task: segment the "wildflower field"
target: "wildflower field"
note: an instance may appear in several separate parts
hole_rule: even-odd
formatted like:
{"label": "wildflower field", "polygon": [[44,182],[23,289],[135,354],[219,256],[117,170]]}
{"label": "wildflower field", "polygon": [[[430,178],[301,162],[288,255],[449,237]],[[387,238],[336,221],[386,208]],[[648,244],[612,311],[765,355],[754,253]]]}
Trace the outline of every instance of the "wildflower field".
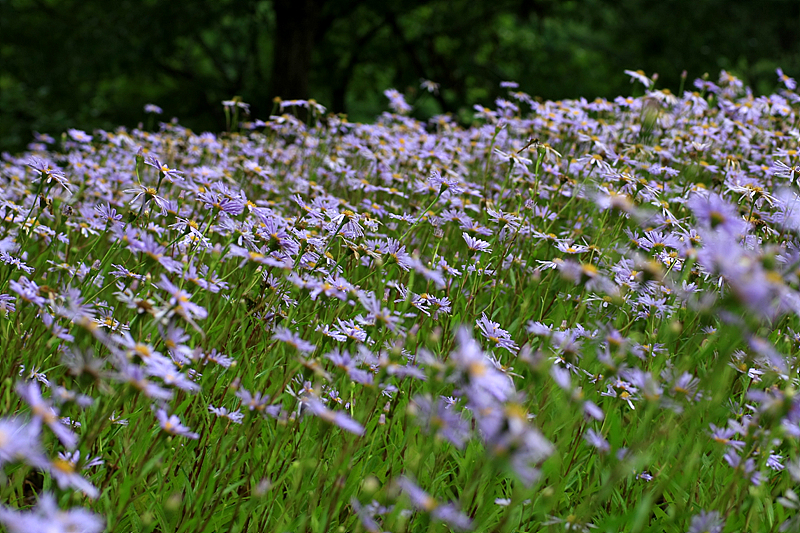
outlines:
{"label": "wildflower field", "polygon": [[[725,71],[716,83],[701,78],[677,97],[640,72],[630,72],[637,98],[537,102],[511,82],[493,110],[476,106],[476,125],[466,129],[445,115],[420,123],[400,93],[386,91],[392,109],[367,126],[328,114],[314,101],[281,102],[268,121],[240,122],[248,105],[227,101],[228,134],[196,134],[173,121],[143,129],[38,135],[25,154],[3,156],[0,166],[0,369],[0,523],[10,532],[327,532],[478,531],[716,532],[800,531],[800,397],[797,390],[800,340],[800,100],[794,80],[779,72],[776,93],[758,97]],[[303,106],[307,120],[297,120],[294,106]]]}

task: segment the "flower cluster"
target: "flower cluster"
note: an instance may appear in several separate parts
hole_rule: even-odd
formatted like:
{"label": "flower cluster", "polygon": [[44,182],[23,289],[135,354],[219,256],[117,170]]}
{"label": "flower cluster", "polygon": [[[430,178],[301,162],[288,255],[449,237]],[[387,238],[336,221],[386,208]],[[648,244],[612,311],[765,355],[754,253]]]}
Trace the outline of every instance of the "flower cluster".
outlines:
{"label": "flower cluster", "polygon": [[[626,70],[641,96],[539,102],[510,81],[492,109],[476,105],[475,124],[467,129],[445,114],[424,122],[412,118],[412,102],[397,90],[385,91],[391,109],[372,124],[351,123],[311,100],[276,101],[276,116],[236,125],[250,107],[237,99],[222,102],[230,132],[198,134],[172,121],[156,130],[69,131],[59,140],[40,134],[26,153],[0,160],[0,341],[5,351],[0,376],[9,386],[0,416],[0,465],[5,481],[0,521],[8,531],[192,530],[285,531],[454,529],[484,531],[557,526],[576,531],[651,528],[696,531],[796,528],[800,396],[796,395],[800,328],[800,101],[794,80],[779,70],[776,93],[758,97],[727,71],[715,82],[706,77],[680,95],[656,88],[657,77]],[[298,106],[309,110],[307,122],[293,115]],[[421,88],[435,93],[440,87],[426,79]],[[145,113],[159,115],[164,110],[148,103]]]}

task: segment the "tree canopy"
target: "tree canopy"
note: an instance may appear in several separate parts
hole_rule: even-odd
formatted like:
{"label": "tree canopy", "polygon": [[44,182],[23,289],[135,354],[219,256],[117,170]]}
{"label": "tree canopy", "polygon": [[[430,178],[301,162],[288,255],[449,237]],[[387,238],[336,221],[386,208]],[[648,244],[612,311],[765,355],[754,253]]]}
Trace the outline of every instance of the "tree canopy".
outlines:
{"label": "tree canopy", "polygon": [[[32,130],[57,134],[69,127],[84,129],[134,126],[143,119],[143,105],[153,102],[191,128],[218,130],[225,124],[220,101],[236,96],[251,104],[254,117],[266,117],[272,112],[276,95],[285,99],[315,99],[330,111],[348,113],[352,120],[367,121],[386,107],[383,90],[392,87],[404,92],[422,117],[449,111],[466,120],[473,104],[488,104],[500,93],[499,82],[513,79],[527,92],[547,99],[611,97],[631,92],[623,69],[638,69],[659,74],[659,86],[677,89],[684,69],[690,79],[726,68],[760,91],[774,89],[776,66],[795,76],[800,70],[800,49],[795,33],[800,17],[800,4],[794,0],[667,0],[655,3],[644,0],[413,0],[397,3],[369,0],[200,0],[190,3],[161,0],[0,0],[0,150],[21,149],[31,138]],[[435,93],[421,90],[420,80],[436,81],[441,89]]]}

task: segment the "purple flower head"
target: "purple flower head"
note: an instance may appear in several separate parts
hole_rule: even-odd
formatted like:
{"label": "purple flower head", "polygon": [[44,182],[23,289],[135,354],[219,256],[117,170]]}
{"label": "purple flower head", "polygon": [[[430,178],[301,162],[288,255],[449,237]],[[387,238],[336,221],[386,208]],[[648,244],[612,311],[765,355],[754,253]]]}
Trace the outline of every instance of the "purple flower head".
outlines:
{"label": "purple flower head", "polygon": [[272,338],[285,343],[297,349],[300,353],[308,354],[312,352],[316,349],[315,345],[302,339],[299,334],[290,330],[290,329],[283,326],[278,326],[275,330]]}
{"label": "purple flower head", "polygon": [[724,527],[725,522],[718,511],[707,512],[702,510],[699,514],[692,517],[690,528],[686,533],[721,533]]}
{"label": "purple flower head", "polygon": [[385,325],[390,331],[394,332],[398,330],[398,326],[402,320],[398,314],[382,306],[381,303],[372,292],[359,292],[359,300],[368,313],[366,319],[370,323],[375,324],[379,323]]}
{"label": "purple flower head", "polygon": [[747,228],[747,223],[742,219],[736,206],[726,201],[716,193],[709,193],[706,195],[696,194],[691,197],[687,203],[692,210],[698,220],[704,227],[723,232],[734,237],[746,232]]}
{"label": "purple flower head", "polygon": [[18,294],[19,298],[24,301],[31,303],[39,307],[43,307],[47,302],[45,298],[39,295],[39,287],[35,282],[28,280],[25,276],[21,276],[18,281],[10,280],[9,283],[11,290]]}
{"label": "purple flower head", "polygon": [[17,417],[0,418],[0,469],[5,464],[20,461],[38,468],[44,468],[47,463],[47,459],[41,447],[39,427],[34,423],[29,423]]}
{"label": "purple flower head", "polygon": [[19,395],[32,409],[34,427],[43,423],[47,425],[59,439],[66,448],[73,449],[78,441],[78,436],[63,423],[59,417],[59,412],[48,402],[42,396],[39,384],[34,381],[19,382],[16,387],[16,390]]}
{"label": "purple flower head", "polygon": [[173,392],[164,388],[149,380],[145,369],[140,366],[125,361],[117,365],[118,372],[111,377],[127,383],[150,398],[165,401],[172,399]]}
{"label": "purple flower head", "polygon": [[57,183],[69,193],[72,192],[68,181],[64,173],[59,168],[49,161],[47,161],[37,157],[31,157],[28,163],[29,167],[39,172],[42,178],[48,184],[53,181]]}
{"label": "purple flower head", "polygon": [[199,434],[190,431],[190,428],[183,425],[177,415],[168,415],[165,409],[159,408],[156,412],[156,417],[162,429],[171,436],[182,436],[191,439],[199,439]]}
{"label": "purple flower head", "polygon": [[396,481],[397,485],[409,498],[413,506],[418,509],[430,513],[432,518],[444,522],[453,529],[461,531],[465,531],[472,528],[472,522],[469,517],[460,512],[455,505],[451,503],[441,504],[406,476],[402,476]]}
{"label": "purple flower head", "polygon": [[239,216],[244,210],[245,204],[241,199],[231,198],[214,191],[207,191],[197,195],[198,199],[203,202],[206,208],[233,216]]}
{"label": "purple flower head", "polygon": [[407,114],[413,109],[405,100],[404,96],[400,92],[395,89],[388,89],[384,91],[384,95],[388,98],[390,107],[395,113],[402,114]]}
{"label": "purple flower head", "polygon": [[159,209],[162,215],[167,214],[168,201],[157,193],[159,192],[155,188],[141,184],[138,184],[133,188],[122,191],[129,194],[134,194],[133,199],[129,202],[132,204],[136,203],[141,198],[143,198],[143,206],[152,201]]}
{"label": "purple flower head", "polygon": [[49,464],[47,470],[56,481],[60,489],[72,488],[81,491],[90,498],[94,499],[99,496],[99,490],[81,475],[76,470],[76,464],[72,461],[66,458],[58,457]]}
{"label": "purple flower head", "polygon": [[629,70],[624,70],[624,73],[631,77],[631,84],[635,81],[641,83],[647,89],[651,88],[654,82],[653,79],[647,77],[642,70],[633,71]]}
{"label": "purple flower head", "polygon": [[443,176],[438,170],[433,169],[428,179],[429,184],[435,189],[437,189],[442,193],[449,191],[451,195],[457,196],[463,193],[465,189],[464,187],[458,179],[448,176],[447,173]]}
{"label": "purple flower head", "polygon": [[8,529],[9,533],[30,533],[34,532],[51,533],[73,532],[88,533],[101,533],[105,527],[104,521],[98,516],[84,509],[77,508],[66,511],[60,510],[54,496],[49,493],[43,493],[37,504],[31,511],[21,511],[0,505],[0,522]]}
{"label": "purple flower head", "polygon": [[157,169],[161,175],[162,175],[170,181],[177,179],[183,179],[182,176],[183,172],[179,171],[180,170],[170,168],[167,164],[163,163],[154,157],[150,156],[145,159],[145,164],[146,164]]}
{"label": "purple flower head", "polygon": [[434,403],[429,397],[418,395],[413,398],[411,406],[418,422],[429,432],[436,432],[437,436],[446,440],[459,449],[463,448],[470,435],[470,425],[459,412],[449,406],[441,397]]}
{"label": "purple flower head", "polygon": [[171,305],[174,312],[192,324],[197,319],[205,319],[207,316],[207,311],[202,307],[189,301],[191,297],[189,293],[181,289],[172,283],[166,275],[161,274],[161,281],[156,285],[170,294],[169,304]]}
{"label": "purple flower head", "polygon": [[779,81],[784,84],[785,87],[793,92],[797,88],[797,84],[795,80],[784,73],[781,68],[777,68],[776,71]]}
{"label": "purple flower head", "polygon": [[411,260],[411,256],[406,251],[406,247],[397,240],[392,238],[388,238],[385,243],[382,243],[378,251],[383,254],[390,255],[386,263],[393,261],[402,269],[408,271],[412,267]]}
{"label": "purple flower head", "polygon": [[161,359],[154,359],[146,362],[147,373],[151,376],[160,378],[165,384],[192,393],[199,391],[200,387],[179,370],[172,361]]}
{"label": "purple flower head", "polygon": [[221,407],[217,408],[212,405],[209,405],[209,411],[218,417],[228,418],[227,419],[234,423],[241,424],[245,416],[238,410],[230,412],[226,407]]}
{"label": "purple flower head", "polygon": [[479,344],[473,339],[468,329],[462,326],[457,332],[457,350],[451,354],[451,360],[464,375],[467,382],[466,392],[472,402],[478,405],[485,405],[489,403],[506,401],[514,392],[514,386],[508,376],[499,371],[481,349]]}
{"label": "purple flower head", "polygon": [[584,438],[589,445],[595,448],[602,453],[606,453],[610,450],[610,446],[607,440],[599,433],[592,429],[588,429],[585,434]]}
{"label": "purple flower head", "polygon": [[480,239],[473,238],[466,232],[462,232],[462,236],[470,250],[476,252],[482,252],[491,251],[491,245],[487,242]]}
{"label": "purple flower head", "polygon": [[518,350],[518,346],[511,338],[508,332],[499,327],[499,324],[488,319],[483,312],[481,318],[477,320],[477,325],[484,337],[491,341],[496,347],[505,349],[512,353],[516,353]]}
{"label": "purple flower head", "polygon": [[270,398],[267,394],[262,396],[262,393],[258,391],[254,394],[243,388],[241,388],[236,392],[236,396],[241,399],[242,405],[251,411],[263,412],[265,410]]}
{"label": "purple flower head", "polygon": [[329,409],[316,397],[310,394],[305,396],[300,400],[310,413],[320,418],[349,432],[360,436],[364,434],[365,430],[363,426],[343,412],[339,411],[333,411]]}

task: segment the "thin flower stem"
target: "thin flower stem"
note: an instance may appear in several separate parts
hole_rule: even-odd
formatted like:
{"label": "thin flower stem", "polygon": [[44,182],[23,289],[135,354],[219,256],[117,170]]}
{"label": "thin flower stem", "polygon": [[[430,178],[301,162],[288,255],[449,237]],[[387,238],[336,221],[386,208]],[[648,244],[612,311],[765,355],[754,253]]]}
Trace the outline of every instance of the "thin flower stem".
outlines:
{"label": "thin flower stem", "polygon": [[441,189],[433,201],[424,209],[420,215],[411,225],[406,231],[400,238],[399,241],[404,241],[408,235],[425,216],[432,207],[436,204],[443,193],[445,189]]}

